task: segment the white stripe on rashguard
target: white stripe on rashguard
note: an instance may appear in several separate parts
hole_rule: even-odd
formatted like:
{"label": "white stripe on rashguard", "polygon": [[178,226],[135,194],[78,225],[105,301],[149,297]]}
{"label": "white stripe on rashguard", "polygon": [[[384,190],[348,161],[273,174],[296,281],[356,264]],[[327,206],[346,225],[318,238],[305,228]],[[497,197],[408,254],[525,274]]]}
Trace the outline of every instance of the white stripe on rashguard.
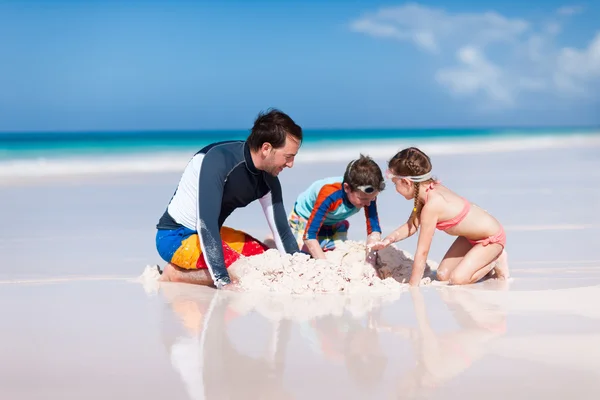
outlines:
{"label": "white stripe on rashguard", "polygon": [[274,210],[272,200],[272,193],[270,190],[266,195],[260,198],[259,201],[262,207],[272,232],[274,233],[274,239],[277,247],[281,254],[285,254],[286,252],[284,245],[281,239],[281,235],[277,229],[277,226],[275,221]]}
{"label": "white stripe on rashguard", "polygon": [[191,158],[181,177],[176,191],[167,208],[169,215],[178,223],[189,229],[197,229],[198,188],[199,182],[199,175],[205,155],[200,153]]}

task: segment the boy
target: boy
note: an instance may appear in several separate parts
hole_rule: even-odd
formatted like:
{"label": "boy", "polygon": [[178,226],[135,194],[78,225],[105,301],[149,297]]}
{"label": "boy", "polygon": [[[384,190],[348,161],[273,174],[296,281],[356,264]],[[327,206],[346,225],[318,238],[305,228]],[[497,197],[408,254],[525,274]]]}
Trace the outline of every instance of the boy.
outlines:
{"label": "boy", "polygon": [[313,258],[326,259],[324,251],[329,251],[335,249],[335,241],[346,241],[349,227],[348,218],[363,209],[365,211],[367,234],[367,245],[379,241],[381,233],[376,204],[376,197],[385,187],[385,183],[381,169],[374,160],[361,154],[359,159],[349,163],[343,177],[331,177],[316,181],[298,197],[289,218],[290,227],[298,242],[299,246],[304,252],[308,251]]}

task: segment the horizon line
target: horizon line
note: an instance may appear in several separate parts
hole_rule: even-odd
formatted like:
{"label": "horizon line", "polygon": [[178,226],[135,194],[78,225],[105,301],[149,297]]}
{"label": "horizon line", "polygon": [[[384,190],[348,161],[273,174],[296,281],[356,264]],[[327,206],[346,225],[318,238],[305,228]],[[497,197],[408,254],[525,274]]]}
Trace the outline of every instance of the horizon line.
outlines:
{"label": "horizon line", "polygon": [[[415,130],[419,131],[460,130],[506,130],[533,129],[537,130],[550,129],[554,130],[561,129],[600,129],[600,125],[584,124],[580,125],[519,125],[463,126],[456,125],[442,126],[428,126],[386,127],[344,127],[314,128],[302,128],[303,132],[320,131],[406,131]],[[249,132],[251,128],[189,128],[185,129],[169,128],[150,128],[148,129],[90,129],[42,130],[0,130],[0,135],[23,134],[54,134],[52,133],[71,134],[79,133],[83,134],[104,133],[147,133],[170,132],[202,132],[225,133],[240,132],[245,131]]]}

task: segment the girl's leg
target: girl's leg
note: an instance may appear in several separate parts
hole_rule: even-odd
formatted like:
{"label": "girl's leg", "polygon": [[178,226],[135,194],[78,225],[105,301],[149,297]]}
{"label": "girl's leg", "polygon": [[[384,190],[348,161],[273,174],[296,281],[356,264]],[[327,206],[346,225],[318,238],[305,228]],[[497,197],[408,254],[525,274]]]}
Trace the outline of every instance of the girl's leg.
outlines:
{"label": "girl's leg", "polygon": [[454,270],[463,259],[467,252],[473,248],[473,246],[465,237],[458,237],[447,251],[437,269],[437,278],[441,281],[447,281]]}
{"label": "girl's leg", "polygon": [[499,257],[483,269],[489,272],[481,278],[476,281],[491,279],[506,280],[510,277],[508,269],[508,265],[507,254],[505,250],[503,250]]}
{"label": "girl's leg", "polygon": [[477,282],[492,270],[496,264],[495,262],[503,252],[503,246],[496,243],[485,246],[477,243],[463,258],[450,274],[449,279],[449,283],[455,285],[469,284]]}

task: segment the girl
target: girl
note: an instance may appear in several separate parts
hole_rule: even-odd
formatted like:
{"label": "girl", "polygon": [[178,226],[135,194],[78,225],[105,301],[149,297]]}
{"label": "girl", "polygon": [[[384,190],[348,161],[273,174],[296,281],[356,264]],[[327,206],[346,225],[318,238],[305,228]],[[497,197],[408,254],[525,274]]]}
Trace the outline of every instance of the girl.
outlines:
{"label": "girl", "polygon": [[493,269],[497,278],[505,279],[509,277],[505,247],[506,239],[504,229],[498,221],[484,210],[466,200],[444,186],[431,176],[432,166],[429,157],[417,148],[411,147],[398,152],[389,162],[386,175],[395,185],[396,191],[408,200],[414,199],[414,208],[407,222],[389,235],[382,241],[371,246],[371,250],[378,250],[411,236],[421,227],[409,285],[418,286],[422,278],[432,239],[436,228],[454,236],[458,236],[445,255],[437,270],[438,279],[455,285],[475,283],[485,276]]}

